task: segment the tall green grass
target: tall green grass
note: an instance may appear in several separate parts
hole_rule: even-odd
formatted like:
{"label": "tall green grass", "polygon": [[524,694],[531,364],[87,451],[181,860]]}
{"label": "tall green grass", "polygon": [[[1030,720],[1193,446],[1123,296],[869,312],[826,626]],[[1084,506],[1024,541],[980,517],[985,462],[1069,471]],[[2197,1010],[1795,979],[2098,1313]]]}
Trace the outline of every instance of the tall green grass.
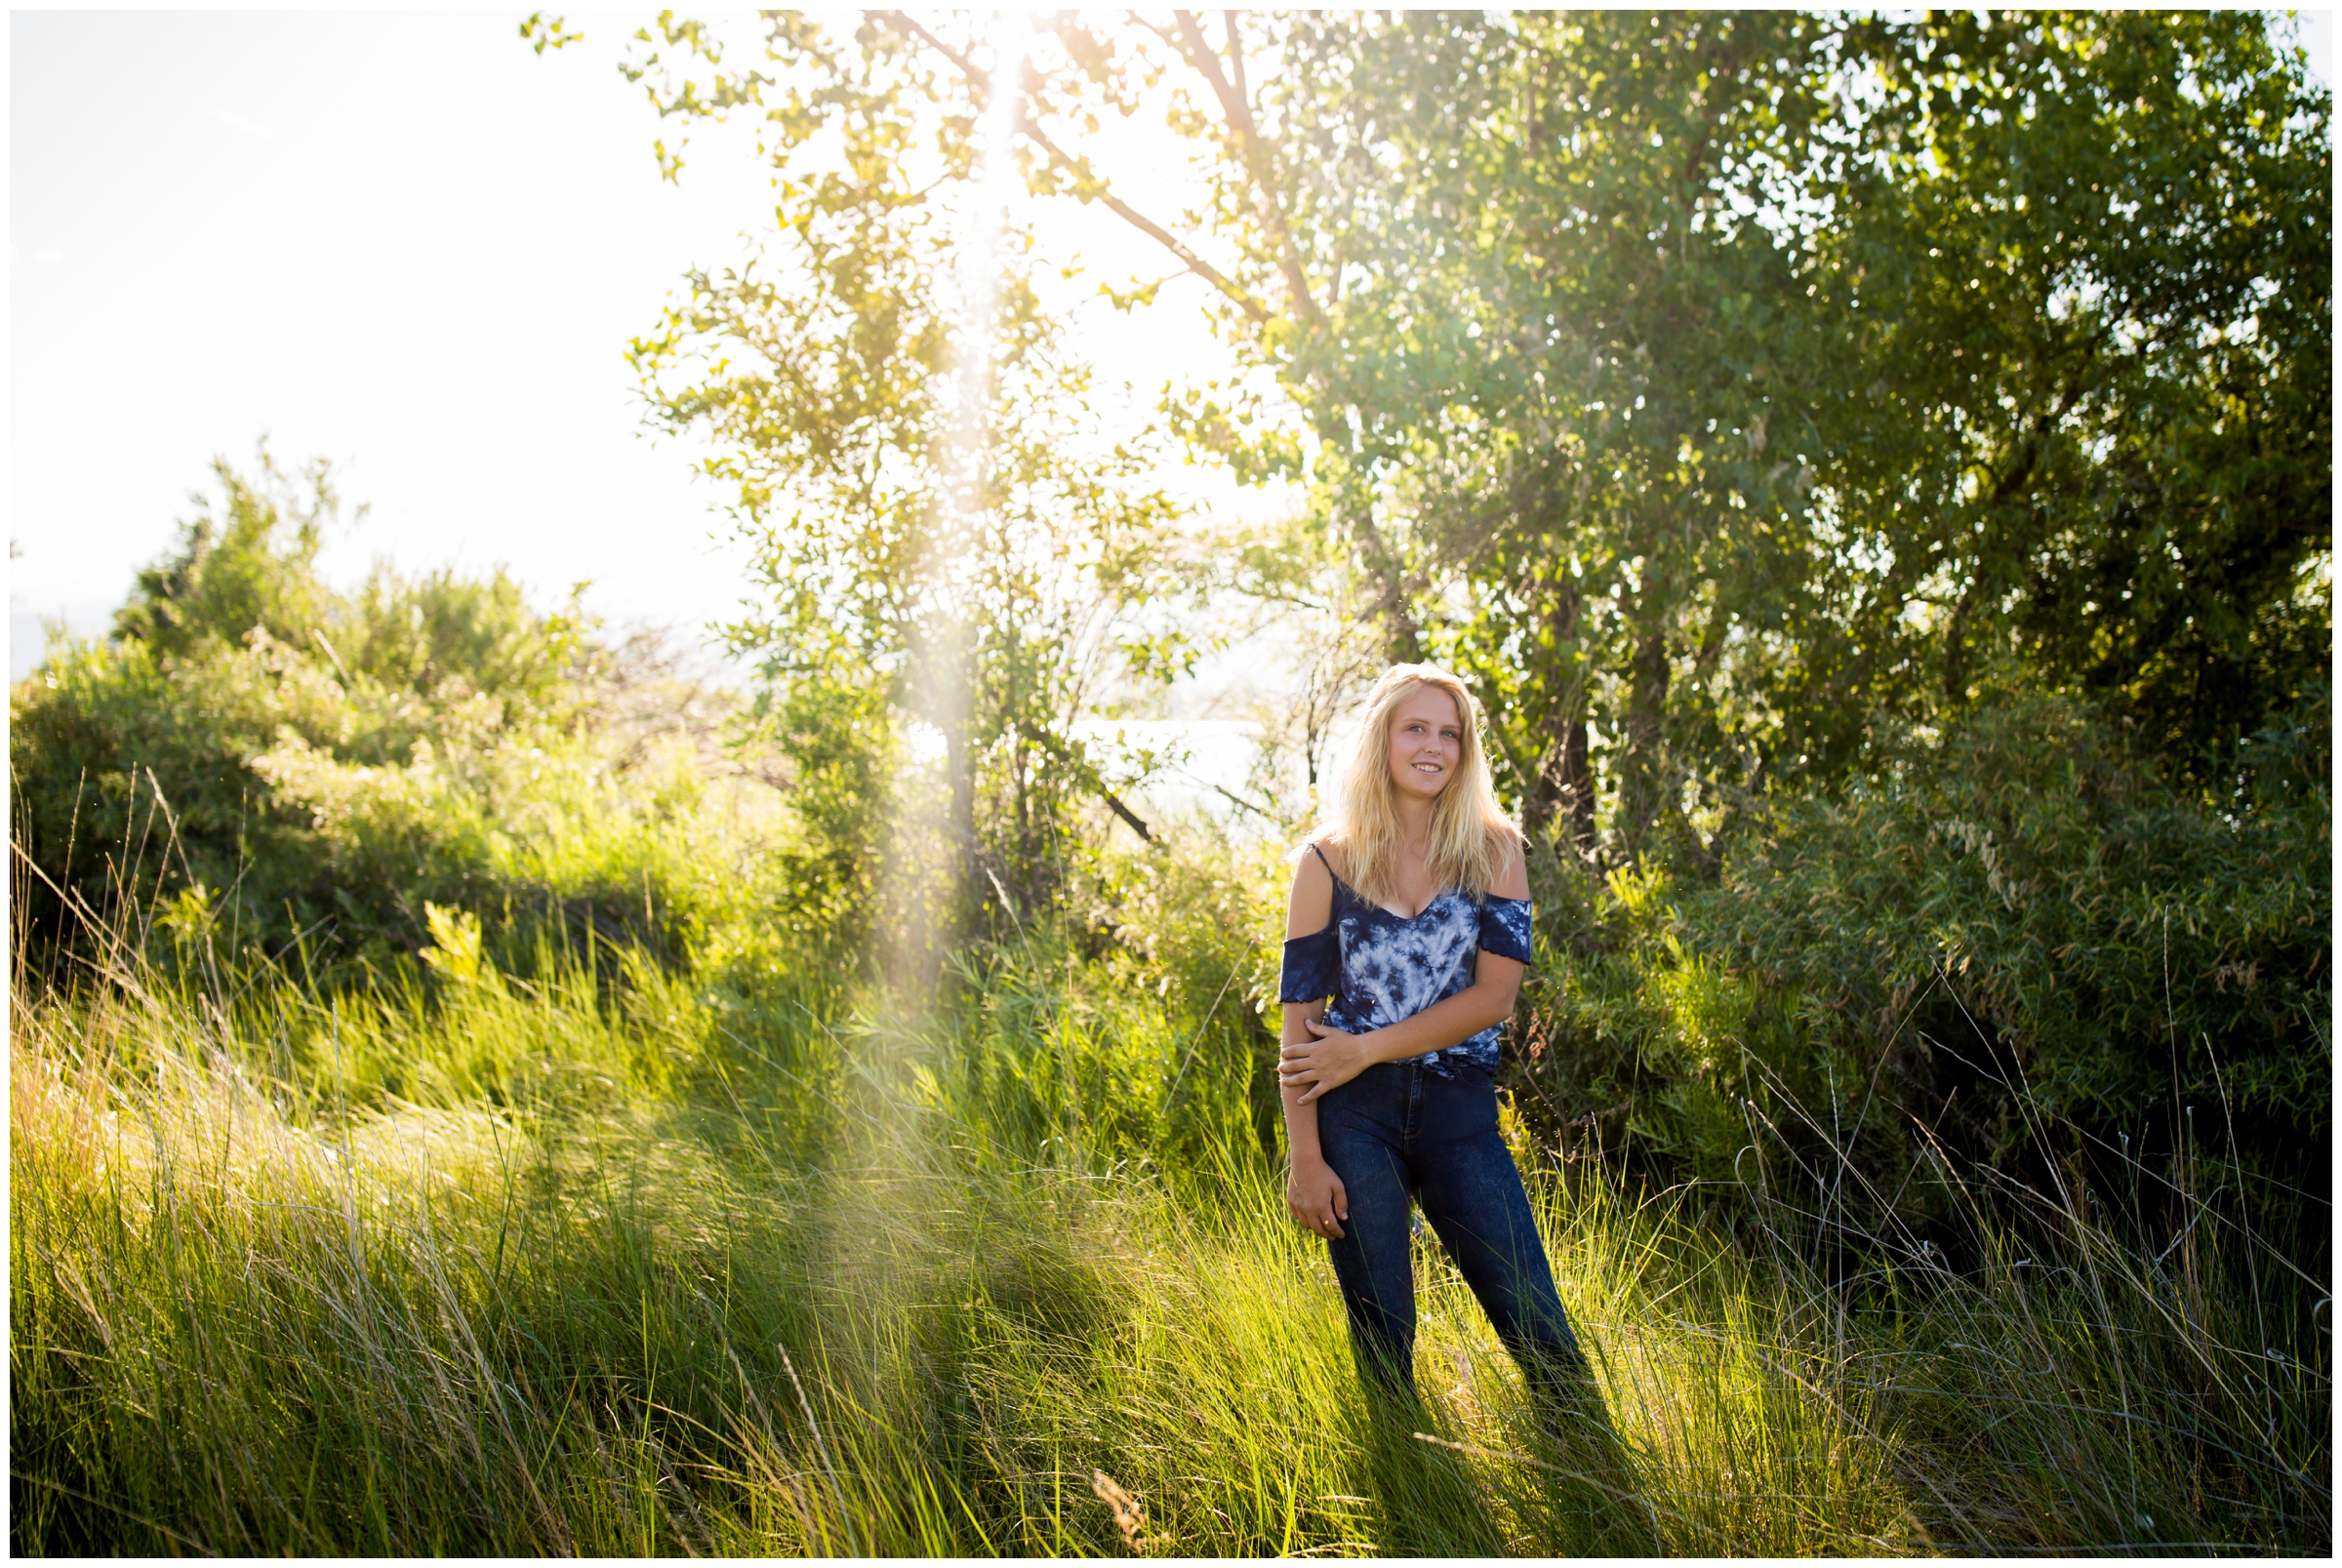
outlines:
{"label": "tall green grass", "polygon": [[[1052,932],[1033,932],[977,961],[929,1008],[806,970],[749,991],[631,960],[621,969],[548,951],[526,982],[464,960],[329,998],[281,974],[172,978],[141,965],[67,990],[17,984],[11,1062],[12,1544],[19,1552],[1790,1553],[1963,1550],[2322,1551],[2330,1542],[2328,1320],[2207,1179],[2187,1232],[2158,1256],[2122,1242],[2084,1193],[1985,1193],[1939,1166],[1968,1227],[1957,1264],[1929,1243],[1847,1236],[1828,1213],[1767,1198],[1735,1235],[1700,1221],[1696,1191],[1630,1201],[1592,1157],[1557,1164],[1521,1146],[1561,1282],[1620,1436],[1607,1458],[1541,1419],[1452,1267],[1425,1244],[1419,1412],[1372,1405],[1356,1381],[1323,1253],[1286,1222],[1250,1097],[1257,1026],[1199,986],[1146,987]],[[2016,1245],[2011,1202],[2039,1207]]]}

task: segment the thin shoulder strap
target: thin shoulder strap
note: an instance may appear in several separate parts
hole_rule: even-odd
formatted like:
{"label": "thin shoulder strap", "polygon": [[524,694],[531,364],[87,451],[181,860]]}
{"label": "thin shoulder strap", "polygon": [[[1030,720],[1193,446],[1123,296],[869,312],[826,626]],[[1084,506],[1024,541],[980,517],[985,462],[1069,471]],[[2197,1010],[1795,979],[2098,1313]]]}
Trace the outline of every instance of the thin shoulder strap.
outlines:
{"label": "thin shoulder strap", "polygon": [[1340,878],[1325,856],[1320,843],[1312,841],[1311,848],[1324,865],[1329,875],[1339,882]]}

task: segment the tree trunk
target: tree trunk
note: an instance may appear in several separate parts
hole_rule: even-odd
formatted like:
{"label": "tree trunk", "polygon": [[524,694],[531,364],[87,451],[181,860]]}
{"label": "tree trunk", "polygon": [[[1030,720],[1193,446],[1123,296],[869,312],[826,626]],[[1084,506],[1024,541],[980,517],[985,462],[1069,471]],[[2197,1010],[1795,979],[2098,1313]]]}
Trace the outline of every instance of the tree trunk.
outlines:
{"label": "tree trunk", "polygon": [[1547,691],[1547,706],[1539,727],[1541,742],[1536,773],[1523,808],[1524,827],[1532,842],[1545,842],[1558,814],[1566,843],[1582,858],[1591,858],[1595,849],[1595,791],[1589,764],[1583,663],[1574,646],[1583,598],[1573,583],[1560,583],[1546,618],[1547,631],[1563,658]]}
{"label": "tree trunk", "polygon": [[1350,525],[1358,543],[1357,562],[1375,587],[1388,659],[1394,664],[1421,661],[1421,628],[1411,612],[1405,575],[1369,511],[1360,510],[1353,513]]}
{"label": "tree trunk", "polygon": [[1945,701],[1956,708],[1966,702],[1969,670],[1968,630],[1979,594],[1979,573],[1973,573],[1946,625],[1942,682]]}
{"label": "tree trunk", "polygon": [[1620,832],[1630,853],[1638,853],[1643,837],[1660,812],[1663,787],[1661,770],[1664,713],[1671,672],[1668,643],[1664,631],[1653,626],[1637,639],[1631,661],[1632,685],[1624,728],[1625,753],[1622,766]]}
{"label": "tree trunk", "polygon": [[1591,861],[1595,853],[1595,782],[1590,769],[1588,727],[1583,717],[1582,685],[1576,698],[1580,715],[1566,720],[1561,756],[1560,797],[1570,840],[1580,858]]}

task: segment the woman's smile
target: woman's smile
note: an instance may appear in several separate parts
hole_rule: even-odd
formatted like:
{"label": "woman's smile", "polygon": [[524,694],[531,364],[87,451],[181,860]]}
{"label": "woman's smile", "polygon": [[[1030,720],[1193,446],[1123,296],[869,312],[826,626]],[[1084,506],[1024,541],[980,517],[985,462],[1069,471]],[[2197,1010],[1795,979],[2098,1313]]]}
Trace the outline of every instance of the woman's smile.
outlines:
{"label": "woman's smile", "polygon": [[1463,740],[1460,716],[1452,698],[1434,685],[1420,689],[1398,704],[1392,717],[1389,757],[1393,778],[1403,792],[1421,799],[1437,795],[1445,785],[1449,773],[1461,757]]}

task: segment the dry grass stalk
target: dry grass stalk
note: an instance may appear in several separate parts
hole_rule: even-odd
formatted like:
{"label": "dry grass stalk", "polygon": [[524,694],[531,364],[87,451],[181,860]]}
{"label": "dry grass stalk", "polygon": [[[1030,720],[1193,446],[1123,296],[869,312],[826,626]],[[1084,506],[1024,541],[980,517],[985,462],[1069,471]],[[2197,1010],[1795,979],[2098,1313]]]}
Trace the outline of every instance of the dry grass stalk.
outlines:
{"label": "dry grass stalk", "polygon": [[1149,1544],[1145,1534],[1148,1522],[1144,1507],[1102,1468],[1093,1471],[1093,1490],[1098,1499],[1111,1509],[1127,1548],[1135,1554],[1144,1554]]}

